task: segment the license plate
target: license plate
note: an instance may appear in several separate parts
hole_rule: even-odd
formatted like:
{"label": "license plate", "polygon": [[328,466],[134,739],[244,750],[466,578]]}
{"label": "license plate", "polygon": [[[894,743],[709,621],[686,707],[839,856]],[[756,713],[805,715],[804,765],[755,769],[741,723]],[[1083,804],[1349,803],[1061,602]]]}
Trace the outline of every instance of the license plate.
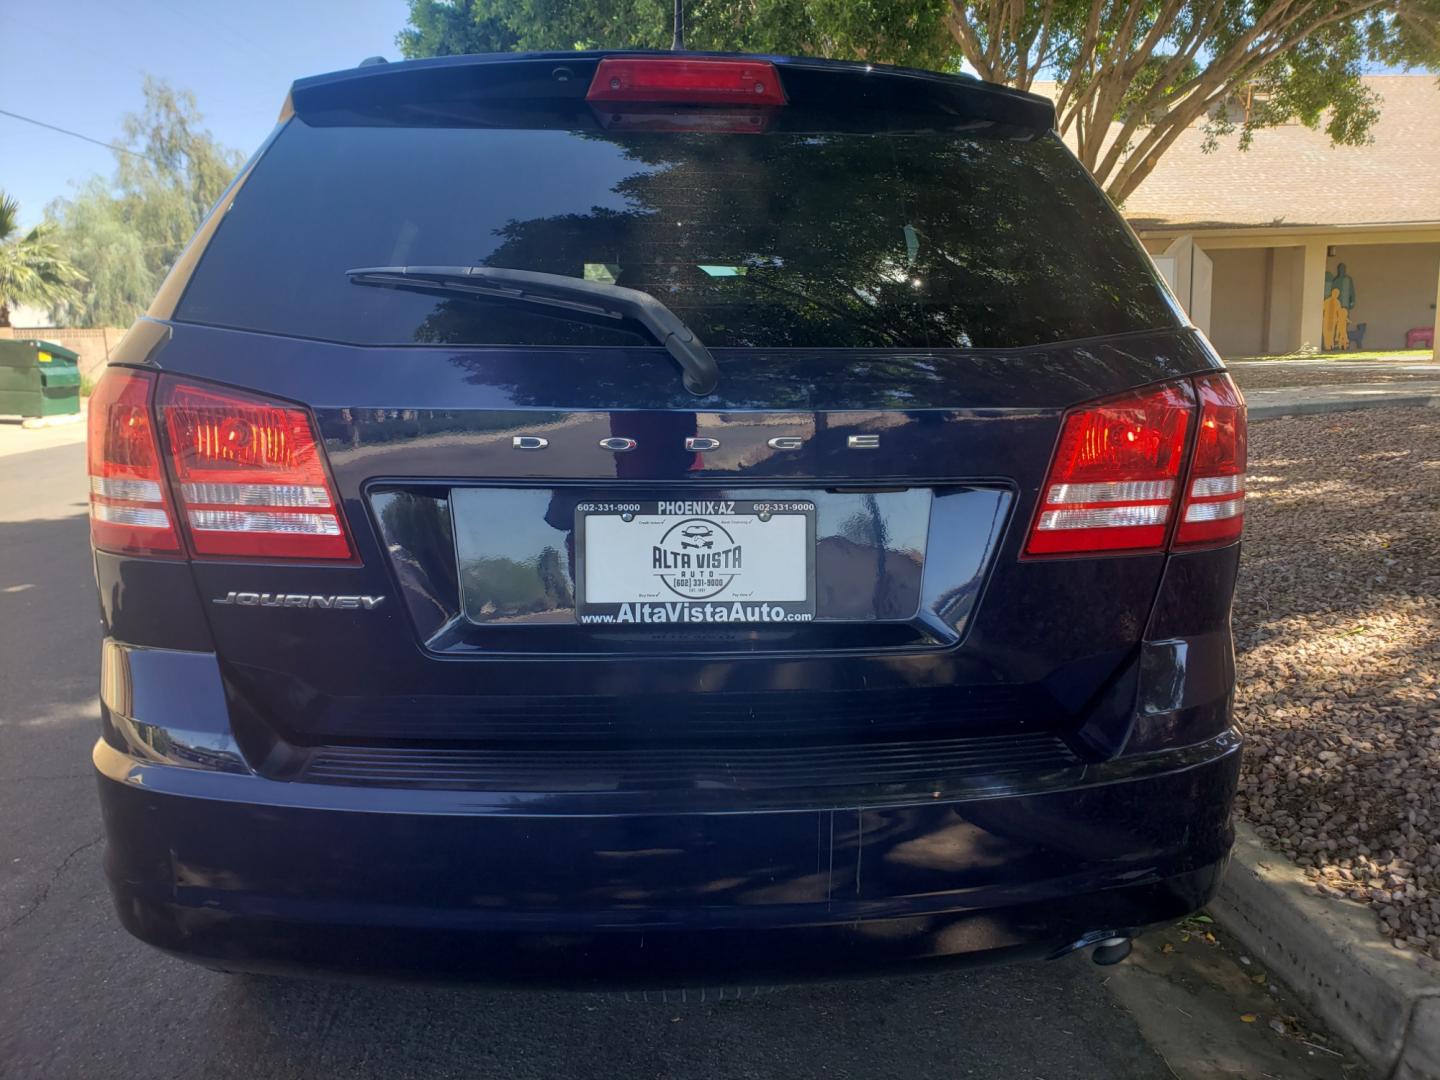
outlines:
{"label": "license plate", "polygon": [[814,615],[815,504],[807,501],[700,500],[584,502],[576,508],[577,572],[577,619],[581,624],[664,625],[758,624],[811,621]]}

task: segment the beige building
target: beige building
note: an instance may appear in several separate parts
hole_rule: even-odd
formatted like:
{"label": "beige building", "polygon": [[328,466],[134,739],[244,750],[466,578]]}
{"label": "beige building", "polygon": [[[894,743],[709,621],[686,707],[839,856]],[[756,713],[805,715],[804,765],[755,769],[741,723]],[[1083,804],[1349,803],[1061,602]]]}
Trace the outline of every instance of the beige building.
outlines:
{"label": "beige building", "polygon": [[1320,347],[1327,275],[1343,263],[1355,289],[1347,321],[1352,345],[1358,336],[1366,350],[1403,349],[1411,330],[1434,327],[1440,295],[1440,86],[1433,75],[1371,77],[1365,81],[1383,99],[1371,145],[1333,148],[1325,134],[1296,124],[1260,131],[1248,151],[1239,151],[1232,136],[1211,154],[1202,151],[1203,131],[1197,126],[1184,134],[1122,208],[1194,320],[1225,356],[1280,354]]}

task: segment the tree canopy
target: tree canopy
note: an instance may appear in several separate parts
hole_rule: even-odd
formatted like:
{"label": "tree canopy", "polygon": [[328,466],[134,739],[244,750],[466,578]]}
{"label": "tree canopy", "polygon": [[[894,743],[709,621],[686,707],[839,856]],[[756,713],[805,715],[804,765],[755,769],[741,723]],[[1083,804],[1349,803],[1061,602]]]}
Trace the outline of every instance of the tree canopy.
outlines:
{"label": "tree canopy", "polygon": [[42,223],[23,235],[19,235],[19,204],[14,198],[0,191],[0,326],[9,326],[11,307],[30,303],[48,308],[74,300],[77,295],[76,287],[84,281],[84,276],[62,253],[55,239],[55,226],[50,223]]}
{"label": "tree canopy", "polygon": [[108,180],[97,176],[85,183],[73,199],[56,200],[46,210],[57,226],[57,242],[88,279],[62,315],[69,325],[127,325],[146,308],[162,279],[240,167],[243,158],[236,151],[223,147],[203,125],[192,94],[148,76],[144,83],[144,110],[125,117],[114,173]]}
{"label": "tree canopy", "polygon": [[[1234,135],[1244,147],[1262,129],[1296,121],[1325,131],[1335,143],[1363,144],[1383,104],[1360,80],[1367,64],[1434,65],[1440,61],[1440,0],[920,0],[906,3],[881,0],[702,0],[686,5],[686,45],[692,49],[778,52],[957,70],[963,62],[984,78],[1030,91],[1039,80],[1053,81],[1060,129],[1113,199],[1121,202],[1140,184],[1183,131],[1199,121],[1212,142]],[[476,52],[610,47],[668,48],[672,38],[672,3],[660,0],[410,0],[410,25],[396,40],[406,58]]]}

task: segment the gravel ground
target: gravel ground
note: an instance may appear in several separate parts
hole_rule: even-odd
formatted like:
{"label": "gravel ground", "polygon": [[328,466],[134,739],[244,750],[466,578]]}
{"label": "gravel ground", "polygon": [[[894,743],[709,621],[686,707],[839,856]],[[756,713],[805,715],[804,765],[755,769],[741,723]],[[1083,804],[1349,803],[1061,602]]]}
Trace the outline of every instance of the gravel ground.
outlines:
{"label": "gravel ground", "polygon": [[1230,369],[1241,389],[1263,389],[1335,385],[1369,384],[1396,385],[1440,379],[1440,372],[1428,360],[1423,363],[1418,362],[1415,370],[1408,370],[1398,362],[1382,366],[1363,362],[1337,361],[1325,363],[1294,361],[1253,365],[1243,363]]}
{"label": "gravel ground", "polygon": [[1237,715],[1249,738],[1239,808],[1267,843],[1303,866],[1321,891],[1369,903],[1387,939],[1440,958],[1440,410],[1416,408],[1363,411],[1265,421],[1252,425],[1245,550],[1234,612],[1240,676]]}

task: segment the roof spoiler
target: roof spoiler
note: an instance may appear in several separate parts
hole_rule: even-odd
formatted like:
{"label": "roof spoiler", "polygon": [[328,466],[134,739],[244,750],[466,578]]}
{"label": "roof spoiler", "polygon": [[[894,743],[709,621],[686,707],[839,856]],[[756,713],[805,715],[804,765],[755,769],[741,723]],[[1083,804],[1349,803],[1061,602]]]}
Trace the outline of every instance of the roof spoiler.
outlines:
{"label": "roof spoiler", "polygon": [[[671,51],[594,50],[570,52],[485,54],[445,57],[395,63],[374,63],[373,58],[357,68],[300,79],[293,83],[288,101],[295,114],[455,101],[476,104],[528,101],[534,108],[573,102],[581,106],[599,63],[604,59],[676,57]],[[987,121],[1045,132],[1055,127],[1055,109],[1049,99],[981,81],[973,77],[858,62],[742,54],[685,52],[687,58],[763,60],[776,66],[791,104],[833,109],[888,109],[944,115],[959,121]]]}

